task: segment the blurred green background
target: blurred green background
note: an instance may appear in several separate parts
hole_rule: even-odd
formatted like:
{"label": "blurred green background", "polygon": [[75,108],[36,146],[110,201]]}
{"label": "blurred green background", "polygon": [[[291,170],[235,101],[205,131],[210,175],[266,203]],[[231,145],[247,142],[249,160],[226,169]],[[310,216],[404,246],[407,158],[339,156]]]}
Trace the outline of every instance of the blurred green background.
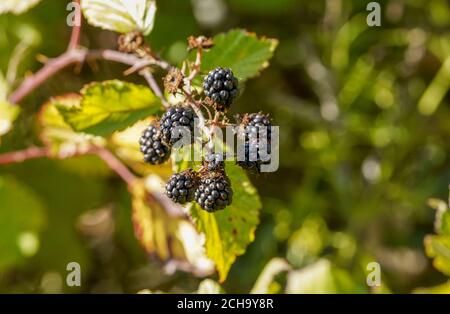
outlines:
{"label": "blurred green background", "polygon": [[[433,232],[434,212],[426,203],[430,197],[447,199],[450,179],[450,8],[447,0],[404,0],[378,1],[382,8],[382,27],[367,27],[366,1],[352,0],[304,1],[298,0],[159,0],[154,30],[148,39],[152,49],[175,65],[186,58],[186,38],[190,35],[211,35],[237,27],[278,39],[280,43],[268,69],[258,78],[248,81],[232,112],[269,112],[280,129],[280,167],[277,172],[251,178],[261,194],[263,206],[255,240],[233,266],[224,287],[225,291],[239,293],[249,292],[266,264],[274,257],[283,257],[297,270],[325,261],[330,265],[333,282],[316,292],[386,292],[409,293],[420,287],[430,287],[445,283],[449,279],[436,270],[424,252],[423,237]],[[130,217],[130,200],[124,185],[95,158],[83,157],[65,161],[39,160],[0,167],[0,292],[65,292],[135,292],[145,289],[173,292],[192,292],[202,279],[185,272],[161,273],[161,264],[147,257],[134,237]],[[66,1],[44,0],[32,10],[20,16],[0,15],[0,68],[5,74],[9,61],[20,53],[24,54],[16,75],[21,77],[40,68],[36,55],[56,56],[66,49],[71,30],[66,25]],[[87,82],[122,77],[123,66],[99,61],[95,66],[84,66],[78,76],[71,67],[53,78],[27,98],[14,130],[1,140],[0,152],[22,149],[39,142],[34,133],[36,111],[50,96],[77,91]],[[81,43],[91,48],[115,48],[117,35],[84,24]],[[65,286],[66,263],[77,260],[82,266],[83,284],[80,289]],[[381,265],[383,285],[376,291],[366,286],[366,264],[375,260]],[[271,291],[281,291],[287,276],[279,275],[271,285]],[[133,76],[126,79],[144,84],[139,77]],[[17,190],[28,197],[14,197]]]}

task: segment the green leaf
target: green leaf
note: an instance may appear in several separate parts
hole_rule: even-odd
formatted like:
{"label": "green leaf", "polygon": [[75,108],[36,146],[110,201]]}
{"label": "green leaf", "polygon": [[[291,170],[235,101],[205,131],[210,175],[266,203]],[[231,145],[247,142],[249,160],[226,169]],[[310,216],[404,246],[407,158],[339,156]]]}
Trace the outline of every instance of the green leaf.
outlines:
{"label": "green leaf", "polygon": [[156,2],[153,0],[83,0],[81,3],[84,15],[91,25],[100,27],[104,29],[115,31],[121,33],[126,33],[134,31],[139,31],[146,35],[147,35],[152,31],[154,23],[154,18],[156,11]]}
{"label": "green leaf", "polygon": [[219,281],[222,282],[226,279],[229,271],[237,256],[244,254],[246,248],[254,239],[255,229],[259,222],[258,216],[261,203],[257,192],[242,169],[233,164],[226,167],[227,176],[230,178],[234,194],[233,204],[223,210],[213,213],[209,213],[202,209],[197,204],[190,206],[190,213],[199,231],[205,234],[206,240],[205,247],[207,256],[214,261],[219,274]]}
{"label": "green leaf", "polygon": [[149,88],[142,86],[115,80],[98,83],[93,83],[88,85],[81,91],[83,98],[79,106],[68,108],[64,106],[57,106],[58,110],[64,118],[65,122],[69,124],[74,130],[101,136],[106,136],[129,127],[138,121],[156,113],[160,110],[161,104],[160,100],[153,94]]}
{"label": "green leaf", "polygon": [[12,13],[18,15],[23,13],[27,11],[41,1],[42,0],[8,0],[6,1],[1,1],[0,4],[0,14],[7,13]]}
{"label": "green leaf", "polygon": [[0,177],[0,220],[2,224],[0,231],[0,273],[4,269],[15,265],[24,261],[26,257],[30,257],[37,253],[39,246],[39,240],[38,233],[42,230],[45,220],[45,215],[44,208],[40,200],[34,192],[11,177]]}
{"label": "green leaf", "polygon": [[103,138],[84,133],[77,133],[67,124],[58,109],[69,111],[79,107],[82,99],[81,95],[75,94],[68,94],[62,96],[54,97],[48,102],[43,105],[38,117],[39,131],[40,140],[49,147],[51,147],[54,153],[63,154],[67,154],[88,148],[92,144],[99,146],[104,146],[105,142]]}
{"label": "green leaf", "polygon": [[256,76],[269,65],[268,60],[272,58],[274,51],[278,44],[277,39],[259,38],[254,33],[250,33],[240,29],[236,29],[226,33],[220,34],[214,37],[214,47],[208,51],[204,53],[202,63],[202,70],[206,72],[220,66],[223,67],[231,68],[236,76],[243,81]]}
{"label": "green leaf", "polygon": [[450,277],[450,236],[446,235],[427,235],[424,240],[426,255],[433,259],[433,265],[435,268]]}
{"label": "green leaf", "polygon": [[0,138],[11,130],[13,125],[14,120],[17,118],[20,112],[20,108],[18,106],[10,104],[9,103],[0,101]]}

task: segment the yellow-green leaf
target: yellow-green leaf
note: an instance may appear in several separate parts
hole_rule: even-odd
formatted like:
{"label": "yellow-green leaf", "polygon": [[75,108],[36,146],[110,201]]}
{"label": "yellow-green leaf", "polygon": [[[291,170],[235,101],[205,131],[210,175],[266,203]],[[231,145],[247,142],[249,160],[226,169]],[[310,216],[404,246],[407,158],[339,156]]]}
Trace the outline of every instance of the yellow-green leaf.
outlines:
{"label": "yellow-green leaf", "polygon": [[427,256],[433,259],[433,266],[440,271],[450,277],[450,236],[444,235],[426,235],[424,242]]}
{"label": "yellow-green leaf", "polygon": [[51,147],[53,152],[61,155],[65,155],[73,153],[77,151],[87,149],[90,145],[94,144],[98,146],[102,146],[106,144],[103,138],[80,132],[75,132],[65,121],[57,108],[62,108],[68,111],[79,107],[82,99],[81,95],[75,94],[67,94],[62,96],[54,97],[42,106],[41,110],[38,117],[39,131],[39,135],[42,141],[49,147]]}
{"label": "yellow-green leaf", "polygon": [[259,210],[262,206],[256,190],[250,182],[244,171],[236,165],[227,165],[227,174],[230,178],[234,194],[233,204],[222,210],[214,213],[210,213],[203,210],[196,204],[191,206],[190,213],[193,218],[198,230],[206,235],[206,253],[208,257],[214,261],[219,274],[219,281],[222,282],[226,279],[229,271],[237,256],[244,254],[247,247],[254,239],[255,230],[259,222]]}
{"label": "yellow-green leaf", "polygon": [[145,118],[158,112],[161,107],[161,102],[152,92],[149,88],[142,86],[115,80],[98,83],[93,83],[86,86],[81,92],[83,97],[80,105],[69,108],[62,106],[56,106],[64,119],[74,130],[101,136],[106,136],[118,131],[122,130]]}

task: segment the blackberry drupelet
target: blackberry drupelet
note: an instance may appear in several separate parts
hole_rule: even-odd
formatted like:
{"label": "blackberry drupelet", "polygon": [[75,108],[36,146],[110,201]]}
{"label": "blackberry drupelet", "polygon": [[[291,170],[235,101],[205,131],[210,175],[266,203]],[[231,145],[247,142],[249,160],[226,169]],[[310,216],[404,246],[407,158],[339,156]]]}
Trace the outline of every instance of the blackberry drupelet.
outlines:
{"label": "blackberry drupelet", "polygon": [[208,73],[204,80],[203,86],[205,95],[212,101],[217,110],[222,111],[229,108],[234,100],[238,94],[238,82],[237,78],[235,78],[231,69],[225,69],[218,67]]}
{"label": "blackberry drupelet", "polygon": [[166,185],[166,195],[173,201],[177,203],[182,204],[193,201],[195,192],[198,186],[198,176],[196,172],[192,169],[188,169],[180,173],[173,174]]}
{"label": "blackberry drupelet", "polygon": [[182,138],[182,134],[175,131],[175,127],[186,127],[190,132],[191,139],[191,143],[195,142],[194,141],[194,124],[195,114],[192,108],[186,106],[182,106],[180,105],[169,108],[167,112],[163,115],[160,121],[162,137],[163,140],[171,145],[172,145]]}
{"label": "blackberry drupelet", "polygon": [[169,159],[171,152],[171,147],[163,142],[161,136],[161,132],[156,124],[151,124],[143,133],[139,141],[140,145],[140,149],[144,156],[144,161],[151,164],[155,165],[163,163]]}
{"label": "blackberry drupelet", "polygon": [[224,173],[218,173],[212,172],[207,174],[202,178],[194,196],[196,201],[201,207],[203,209],[209,212],[214,212],[223,209],[232,203],[233,193],[230,182]]}

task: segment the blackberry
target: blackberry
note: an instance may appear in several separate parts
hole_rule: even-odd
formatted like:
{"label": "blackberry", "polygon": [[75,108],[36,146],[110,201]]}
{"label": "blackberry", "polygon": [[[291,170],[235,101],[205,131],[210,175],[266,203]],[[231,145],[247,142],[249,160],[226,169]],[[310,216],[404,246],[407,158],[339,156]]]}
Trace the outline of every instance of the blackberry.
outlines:
{"label": "blackberry", "polygon": [[224,162],[225,156],[222,154],[216,154],[212,153],[205,156],[204,165],[205,168],[209,171],[224,171]]}
{"label": "blackberry", "polygon": [[163,115],[160,121],[162,138],[165,142],[172,145],[182,138],[180,133],[176,132],[175,127],[186,127],[189,129],[191,137],[191,143],[195,142],[194,141],[194,124],[195,114],[192,108],[187,106],[176,106],[169,108],[167,112]]}
{"label": "blackberry", "polygon": [[171,176],[171,177],[166,185],[166,195],[176,203],[183,204],[193,201],[195,192],[197,188],[198,184],[198,179],[197,174],[193,169],[189,169],[179,173],[177,173]]}
{"label": "blackberry", "polygon": [[209,212],[214,212],[223,209],[232,203],[233,193],[229,179],[225,175],[221,173],[213,173],[207,173],[206,177],[202,178],[198,187],[195,193],[194,197],[196,201],[201,207],[203,209]]}
{"label": "blackberry", "polygon": [[[241,126],[245,128],[243,131],[244,133],[240,135],[245,136],[249,139],[257,139],[259,135],[258,135],[261,129],[266,128],[267,135],[266,140],[270,142],[271,140],[271,128],[272,124],[269,115],[261,113],[255,113],[245,114],[242,120]],[[260,139],[263,140],[265,139]]]}
{"label": "blackberry", "polygon": [[243,160],[238,159],[237,164],[242,168],[248,171],[259,174],[261,171],[261,165],[270,164],[270,160],[262,160],[260,154],[260,148],[262,145],[266,145],[266,154],[270,154],[271,150],[269,142],[263,140],[259,141],[255,139],[251,140],[245,141],[244,152]]}
{"label": "blackberry", "polygon": [[154,165],[163,163],[169,159],[171,152],[171,147],[163,142],[161,136],[161,132],[158,126],[152,123],[143,133],[139,141],[140,145],[140,150],[144,155],[144,161]]}
{"label": "blackberry", "polygon": [[204,80],[203,86],[205,94],[212,102],[216,108],[218,110],[222,111],[229,108],[231,104],[238,94],[238,80],[235,78],[231,69],[225,69],[218,67],[208,73]]}

